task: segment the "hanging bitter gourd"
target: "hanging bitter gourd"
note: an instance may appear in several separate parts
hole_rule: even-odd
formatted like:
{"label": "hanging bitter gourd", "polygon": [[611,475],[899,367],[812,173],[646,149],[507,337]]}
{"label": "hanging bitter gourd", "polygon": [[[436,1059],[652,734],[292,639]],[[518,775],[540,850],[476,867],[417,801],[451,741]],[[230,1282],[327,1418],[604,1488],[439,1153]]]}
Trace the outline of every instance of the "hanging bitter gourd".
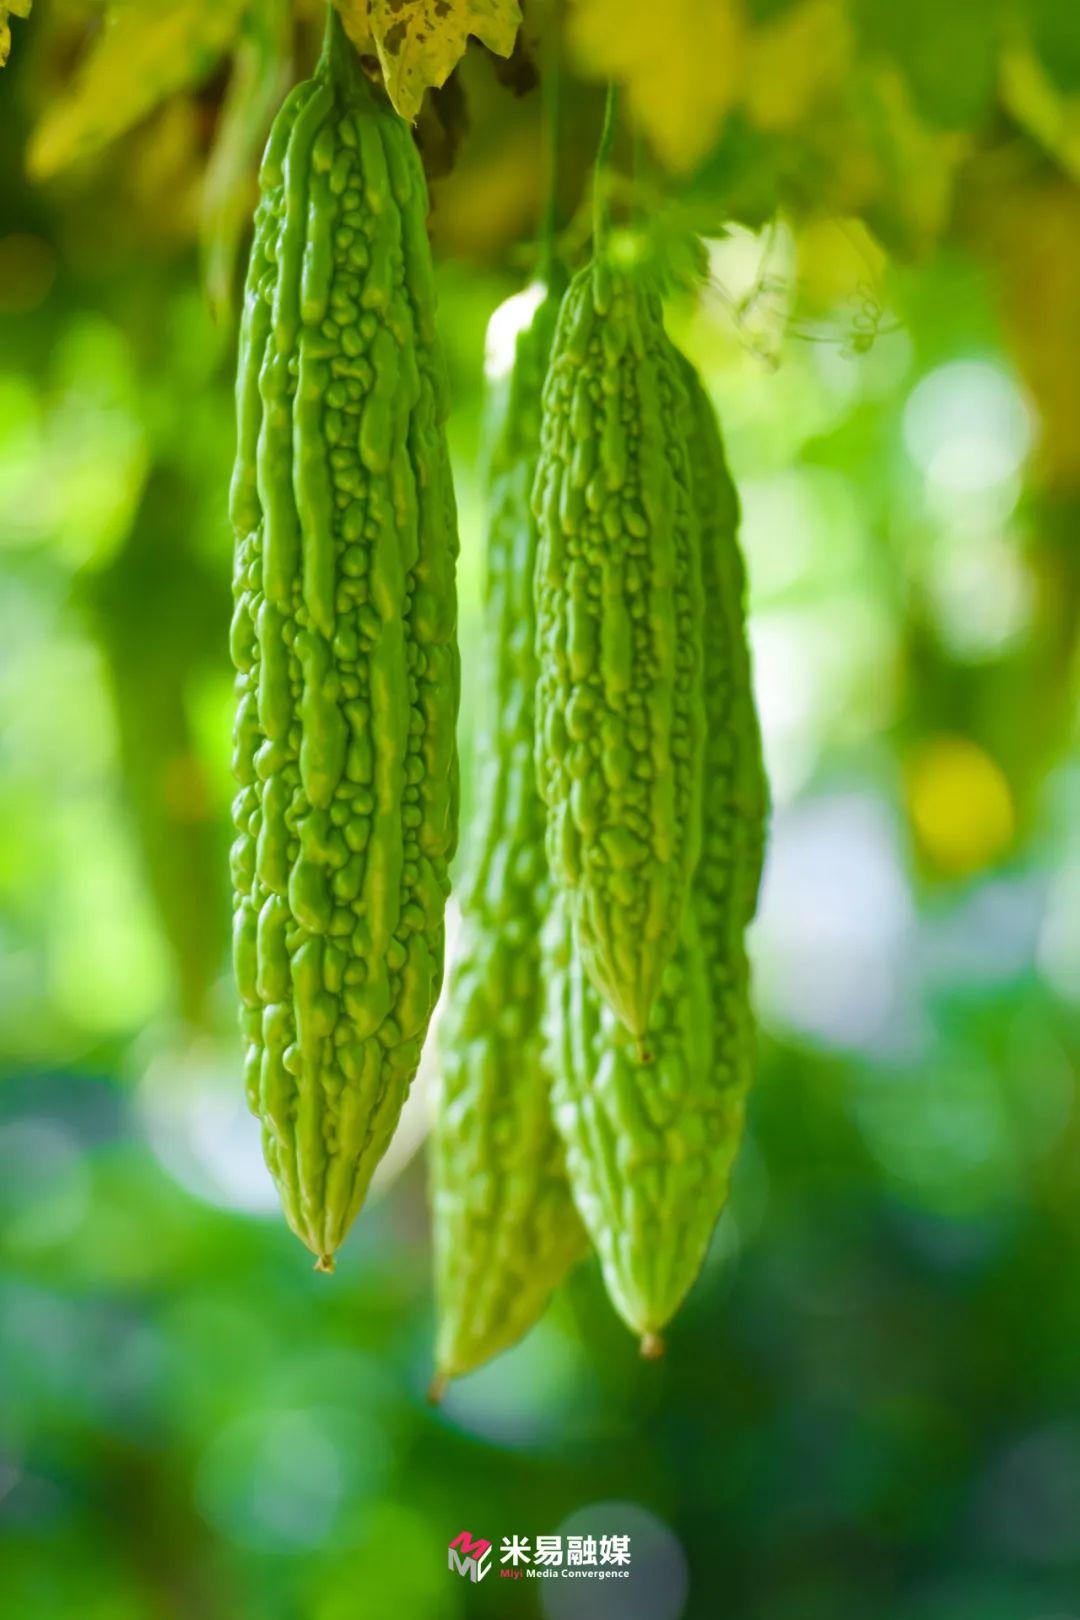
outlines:
{"label": "hanging bitter gourd", "polygon": [[664,968],[648,1027],[649,1058],[640,1057],[636,1042],[591,984],[576,946],[561,896],[545,931],[548,1051],[554,1118],[565,1145],[567,1172],[577,1208],[598,1254],[608,1294],[622,1318],[640,1337],[644,1355],[660,1353],[660,1333],[695,1277],[717,1212],[716,1184],[726,1182],[728,1140],[726,1100],[713,1085],[714,1023],[706,962],[692,905],[685,912],[681,940]]}
{"label": "hanging bitter gourd", "polygon": [[720,943],[727,932],[740,935],[755,913],[763,866],[769,799],[745,621],[746,574],[738,538],[740,512],[737,492],[729,471],[717,417],[697,370],[683,354],[676,352],[690,404],[689,442],[695,504],[700,526],[703,592],[706,608],[704,641],[706,723],[703,845],[694,887],[700,904],[716,921],[705,925],[705,938]]}
{"label": "hanging bitter gourd", "polygon": [[[561,1143],[553,1126],[542,1032],[543,988],[540,937],[548,902],[544,807],[536,790],[533,754],[536,667],[533,586],[537,536],[529,499],[539,450],[541,389],[558,311],[559,294],[538,282],[499,307],[489,326],[489,513],[485,616],[488,708],[477,738],[476,841],[440,1043],[442,1065],[432,1142],[432,1194],[438,1324],[434,1392],[518,1340],[539,1318],[553,1289],[588,1244],[567,1188]],[[513,365],[507,368],[505,350],[513,342]]]}
{"label": "hanging bitter gourd", "polygon": [[234,958],[247,1048],[246,1084],[287,1218],[326,1270],[364,1196],[373,1168],[386,1148],[416,1066],[442,976],[443,916],[457,821],[456,715],[459,684],[455,596],[456,516],[443,428],[445,387],[436,339],[424,178],[408,128],[371,89],[332,9],[324,52],[314,76],[291,92],[273,125],[260,175],[261,192],[245,296],[237,387],[238,449],[230,503],[236,539],[232,644],[240,697],[235,730]]}
{"label": "hanging bitter gourd", "polygon": [[538,618],[537,774],[547,811],[548,854],[552,872],[567,900],[575,941],[590,979],[627,1028],[642,1041],[664,967],[678,939],[699,844],[703,738],[701,573],[687,449],[688,402],[673,349],[665,336],[660,298],[646,277],[614,269],[601,254],[575,276],[564,301],[544,393],[544,428],[534,498],[541,534],[536,579]]}
{"label": "hanging bitter gourd", "polygon": [[609,1296],[650,1355],[661,1349],[660,1331],[674,1313],[700,1269],[713,1227],[726,1199],[730,1169],[740,1138],[755,1049],[743,933],[754,909],[763,853],[766,796],[743,615],[743,574],[736,536],[738,509],[711,406],[692,367],[673,352],[690,412],[690,444],[695,512],[701,536],[706,720],[702,847],[677,949],[664,970],[646,1037],[653,1061],[642,1063],[635,1043],[594,991],[575,952],[567,919],[554,914],[547,937],[549,973],[548,1029],[556,1122],[566,1143],[568,1172],[578,1207],[598,1251]]}

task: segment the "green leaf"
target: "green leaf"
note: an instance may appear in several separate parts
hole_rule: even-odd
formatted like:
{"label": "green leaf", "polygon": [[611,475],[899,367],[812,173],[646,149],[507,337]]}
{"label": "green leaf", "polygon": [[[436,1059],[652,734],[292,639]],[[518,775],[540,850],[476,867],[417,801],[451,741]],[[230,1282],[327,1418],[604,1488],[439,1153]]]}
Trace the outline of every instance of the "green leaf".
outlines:
{"label": "green leaf", "polygon": [[899,6],[893,0],[855,0],[851,8],[854,24],[868,57],[887,56],[902,71],[909,84],[916,110],[932,124],[944,129],[963,129],[978,124],[988,115],[994,100],[1002,7],[998,0],[906,0]]}
{"label": "green leaf", "polygon": [[1059,162],[1064,170],[1080,180],[1080,94],[1068,94],[1063,92],[1042,61],[1024,41],[1018,41],[1003,54],[1001,69],[1001,92],[1003,103],[1022,128]]}
{"label": "green leaf", "polygon": [[140,0],[108,7],[103,30],[81,65],[69,93],[47,109],[32,138],[27,164],[32,175],[41,180],[96,152],[131,127],[175,92],[204,78],[231,45],[245,9],[245,0],[167,0],[154,6]]}
{"label": "green leaf", "polygon": [[1080,92],[1080,7],[1068,0],[1023,0],[1023,11],[1032,40],[1048,75],[1059,89],[1066,92]]}

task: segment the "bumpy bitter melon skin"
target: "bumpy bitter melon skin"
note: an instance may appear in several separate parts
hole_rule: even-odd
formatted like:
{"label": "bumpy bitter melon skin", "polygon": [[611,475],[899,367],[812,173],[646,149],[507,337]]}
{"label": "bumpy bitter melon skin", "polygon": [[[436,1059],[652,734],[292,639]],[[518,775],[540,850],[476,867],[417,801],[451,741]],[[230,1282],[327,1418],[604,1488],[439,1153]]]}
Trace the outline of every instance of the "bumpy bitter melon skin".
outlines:
{"label": "bumpy bitter melon skin", "polygon": [[743,571],[736,538],[738,508],[710,403],[689,364],[678,357],[692,412],[690,439],[696,511],[701,528],[705,621],[705,696],[707,724],[702,849],[677,950],[665,969],[646,1036],[653,1061],[643,1064],[628,1033],[594,992],[574,951],[566,919],[554,915],[545,941],[550,967],[547,1023],[556,1122],[566,1144],[568,1173],[580,1213],[599,1253],[609,1297],[649,1354],[660,1348],[659,1333],[675,1312],[700,1269],[715,1222],[724,1204],[754,1064],[754,1039],[743,932],[754,910],[762,860],[766,796],[743,616]]}
{"label": "bumpy bitter melon skin", "polygon": [[575,945],[561,896],[545,930],[548,1059],[553,1078],[552,1101],[555,1122],[565,1144],[567,1172],[576,1205],[598,1254],[609,1298],[650,1354],[697,1273],[716,1213],[716,1183],[726,1183],[728,1153],[727,1106],[720,1087],[714,1088],[714,1026],[706,964],[692,907],[685,912],[682,939],[664,968],[648,1027],[649,1059],[640,1059],[635,1040],[592,986]]}
{"label": "bumpy bitter melon skin", "polygon": [[705,925],[705,937],[717,940],[740,934],[755,914],[764,860],[769,798],[753,684],[745,615],[746,577],[738,536],[740,511],[737,492],[729,471],[716,414],[699,374],[685,355],[677,354],[691,409],[689,445],[694,475],[694,498],[700,526],[703,588],[706,605],[705,638],[706,728],[703,845],[695,890],[710,906],[716,926]]}
{"label": "bumpy bitter melon skin", "polygon": [[442,976],[444,909],[457,823],[456,517],[444,434],[445,388],[437,343],[423,173],[406,125],[371,92],[332,12],[326,48],[313,78],[295,88],[278,113],[264,157],[243,318],[237,387],[238,450],[230,500],[235,539],[233,650],[239,699],[235,730],[234,962],[242,1009],[248,1099],[263,1125],[264,1151],[291,1226],[327,1269],[362,1201],[413,1077]]}
{"label": "bumpy bitter melon skin", "polygon": [[540,1317],[555,1286],[588,1245],[566,1183],[562,1146],[552,1121],[542,1033],[543,986],[540,938],[548,900],[544,807],[536,788],[533,755],[536,671],[533,579],[538,534],[529,502],[540,440],[540,395],[559,304],[558,294],[535,284],[494,313],[490,331],[504,345],[511,321],[519,321],[512,368],[490,382],[489,519],[485,613],[488,710],[477,739],[476,840],[440,1043],[442,1066],[432,1143],[432,1191],[438,1324],[434,1391],[518,1341]]}
{"label": "bumpy bitter melon skin", "polygon": [[549,868],[567,899],[575,940],[590,979],[630,1032],[642,1038],[664,967],[675,946],[698,853],[703,742],[701,575],[687,451],[688,402],[673,349],[665,336],[660,298],[645,277],[618,272],[597,258],[574,277],[564,301],[544,392],[544,429],[533,500],[541,531],[536,580],[538,610],[537,775],[547,812]]}

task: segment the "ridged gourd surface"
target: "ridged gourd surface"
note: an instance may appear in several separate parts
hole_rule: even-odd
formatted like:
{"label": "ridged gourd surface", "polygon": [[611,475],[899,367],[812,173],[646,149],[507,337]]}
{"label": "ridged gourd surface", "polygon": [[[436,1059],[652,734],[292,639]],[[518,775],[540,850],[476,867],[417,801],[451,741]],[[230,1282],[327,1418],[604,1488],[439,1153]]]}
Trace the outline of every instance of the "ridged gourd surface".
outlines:
{"label": "ridged gourd surface", "polygon": [[686,441],[688,401],[673,351],[665,336],[659,296],[644,278],[615,271],[598,259],[576,274],[564,301],[545,387],[543,437],[534,495],[541,535],[536,578],[538,633],[537,774],[547,813],[549,865],[568,902],[575,940],[591,981],[629,1030],[641,1037],[665,966],[679,937],[689,882],[698,854],[704,721],[700,571]]}
{"label": "ridged gourd surface", "polygon": [[438,1321],[436,1360],[439,1381],[462,1375],[519,1339],[540,1317],[554,1288],[588,1244],[567,1187],[561,1143],[552,1123],[542,1032],[543,987],[540,936],[550,894],[544,845],[545,812],[536,787],[533,754],[536,669],[533,581],[537,536],[529,498],[539,449],[541,389],[560,299],[536,284],[495,311],[488,350],[503,350],[519,321],[512,368],[492,380],[489,399],[488,540],[485,609],[485,711],[477,736],[476,829],[462,923],[440,1035],[441,1077],[432,1142],[432,1191]]}
{"label": "ridged gourd surface", "polygon": [[705,650],[706,747],[702,851],[693,889],[702,912],[703,934],[721,966],[726,940],[737,943],[755,913],[764,859],[769,798],[753,684],[745,615],[746,578],[738,534],[740,515],[737,493],[729,471],[716,414],[700,376],[688,359],[678,356],[691,408],[689,444],[694,476],[695,504],[700,524],[703,592],[706,605]]}
{"label": "ridged gourd surface", "polygon": [[398,1119],[442,979],[444,909],[457,823],[456,716],[459,684],[455,596],[456,518],[444,434],[445,388],[434,328],[434,298],[422,170],[407,127],[369,88],[334,18],[314,79],[295,87],[275,121],[265,156],[243,315],[237,391],[238,451],[230,504],[236,539],[232,646],[240,693],[235,730],[234,956],[246,1047],[246,1086],[288,1221],[325,1267],[346,1233]]}
{"label": "ridged gourd surface", "polygon": [[565,919],[553,918],[546,941],[550,963],[548,1021],[557,1123],[566,1143],[568,1169],[575,1199],[599,1253],[609,1295],[628,1324],[650,1342],[672,1316],[699,1272],[713,1228],[726,1199],[731,1165],[742,1134],[745,1098],[753,1070],[755,1046],[743,933],[754,910],[763,854],[766,795],[743,614],[744,575],[736,535],[738,508],[711,405],[688,363],[677,357],[689,404],[695,508],[702,536],[706,726],[702,848],[678,948],[664,975],[646,1037],[653,1061],[641,1063],[634,1042],[593,991],[573,950]]}

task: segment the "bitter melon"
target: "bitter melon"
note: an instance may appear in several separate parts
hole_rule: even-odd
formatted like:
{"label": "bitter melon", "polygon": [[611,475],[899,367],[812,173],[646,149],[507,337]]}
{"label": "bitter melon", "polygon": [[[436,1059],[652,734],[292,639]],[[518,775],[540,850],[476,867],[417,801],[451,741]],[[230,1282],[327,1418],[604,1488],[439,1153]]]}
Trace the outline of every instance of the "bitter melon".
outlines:
{"label": "bitter melon", "polygon": [[664,967],[676,944],[699,846],[703,738],[701,577],[686,439],[689,407],[674,352],[665,335],[659,295],[645,277],[615,271],[601,255],[576,274],[564,301],[544,393],[544,427],[534,497],[540,532],[536,585],[538,608],[537,775],[547,810],[548,863],[567,900],[575,941],[591,981],[633,1034],[642,1038]]}
{"label": "bitter melon", "polygon": [[255,235],[246,287],[237,388],[238,450],[230,502],[236,540],[232,652],[239,674],[235,735],[234,958],[247,1049],[246,1084],[288,1222],[327,1269],[363,1198],[411,1083],[442,975],[444,908],[457,822],[456,716],[459,684],[455,595],[456,517],[444,434],[445,384],[436,338],[424,177],[408,128],[371,90],[331,8],[325,49],[313,78],[293,89],[276,118],[262,165]]}
{"label": "bitter melon", "polygon": [[769,800],[745,622],[746,574],[738,538],[740,512],[737,492],[729,471],[716,414],[697,370],[684,355],[676,351],[691,407],[689,445],[694,477],[694,500],[700,526],[703,592],[706,605],[705,638],[706,713],[704,839],[695,890],[700,899],[715,896],[712,909],[718,924],[705,927],[706,938],[721,941],[726,930],[738,934],[754,917],[762,873]]}
{"label": "bitter melon", "polygon": [[[544,808],[536,789],[533,756],[536,668],[533,587],[537,535],[529,502],[540,440],[540,393],[558,312],[558,294],[537,283],[496,310],[489,331],[490,408],[489,517],[485,617],[489,710],[477,739],[477,839],[441,1038],[442,1070],[433,1136],[432,1181],[438,1321],[435,1393],[447,1379],[464,1374],[519,1339],[540,1316],[554,1288],[587,1243],[567,1188],[561,1143],[553,1127],[542,1033],[543,992],[540,938],[549,892],[544,842]],[[509,373],[500,355],[517,325],[514,359]]]}
{"label": "bitter melon", "polygon": [[660,1350],[659,1331],[672,1316],[699,1271],[714,1223],[726,1199],[731,1165],[740,1140],[754,1045],[743,934],[755,906],[764,842],[765,789],[743,618],[743,572],[736,539],[737,505],[711,406],[688,362],[675,358],[689,402],[694,504],[702,538],[706,735],[702,849],[677,949],[665,970],[646,1035],[653,1061],[643,1063],[629,1034],[595,993],[574,951],[567,918],[554,914],[547,937],[549,973],[548,1029],[556,1122],[566,1144],[568,1170],[577,1206],[599,1253],[608,1293],[649,1354]]}

